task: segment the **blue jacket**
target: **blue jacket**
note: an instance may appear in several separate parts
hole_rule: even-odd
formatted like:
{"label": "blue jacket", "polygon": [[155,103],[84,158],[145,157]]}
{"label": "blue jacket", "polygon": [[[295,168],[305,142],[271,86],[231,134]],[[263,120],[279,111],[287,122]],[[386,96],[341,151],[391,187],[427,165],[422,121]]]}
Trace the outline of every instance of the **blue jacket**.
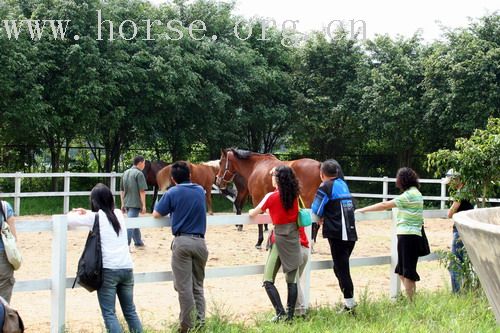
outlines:
{"label": "blue jacket", "polygon": [[323,229],[322,233],[324,238],[329,238],[338,239],[346,241],[357,241],[357,234],[355,226],[355,219],[354,212],[355,208],[350,191],[344,180],[337,178],[338,179],[329,180],[322,183],[317,191],[316,195],[311,208],[313,213],[324,218]]}

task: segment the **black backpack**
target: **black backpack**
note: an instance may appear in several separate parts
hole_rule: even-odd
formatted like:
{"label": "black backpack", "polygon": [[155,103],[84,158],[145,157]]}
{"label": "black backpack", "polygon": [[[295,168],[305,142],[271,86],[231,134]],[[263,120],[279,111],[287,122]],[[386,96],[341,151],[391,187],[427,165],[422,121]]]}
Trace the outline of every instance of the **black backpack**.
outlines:
{"label": "black backpack", "polygon": [[73,284],[73,289],[77,282],[80,285],[90,292],[97,290],[102,286],[102,256],[100,232],[99,221],[99,215],[96,213],[93,227],[89,234],[82,254],[78,263],[78,268],[75,280]]}

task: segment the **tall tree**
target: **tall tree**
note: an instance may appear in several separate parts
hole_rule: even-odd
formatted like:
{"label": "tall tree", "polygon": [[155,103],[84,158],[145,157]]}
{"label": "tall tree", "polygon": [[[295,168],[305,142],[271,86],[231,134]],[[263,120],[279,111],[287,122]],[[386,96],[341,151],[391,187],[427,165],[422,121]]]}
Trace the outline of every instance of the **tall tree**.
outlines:
{"label": "tall tree", "polygon": [[370,138],[398,156],[398,166],[412,166],[412,155],[420,149],[423,141],[424,126],[422,121],[425,111],[423,100],[423,92],[422,82],[424,78],[423,61],[423,54],[426,48],[422,45],[420,36],[416,35],[408,39],[400,37],[394,40],[387,36],[376,36],[373,41],[368,41],[366,48],[369,55],[370,67],[369,81],[363,90],[362,105],[364,116],[363,124],[370,134]]}
{"label": "tall tree", "polygon": [[299,54],[296,68],[297,74],[294,82],[300,92],[295,102],[298,109],[299,114],[295,122],[295,144],[307,143],[311,153],[319,159],[331,158],[347,152],[353,152],[361,138],[359,126],[356,119],[358,112],[362,89],[362,77],[364,62],[363,52],[357,40],[351,39],[345,31],[338,31],[333,39],[327,39],[323,34],[318,34],[309,39]]}
{"label": "tall tree", "polygon": [[445,41],[434,44],[429,55],[425,60],[425,77],[423,84],[425,91],[424,97],[427,108],[425,115],[425,123],[428,130],[424,133],[430,140],[428,149],[432,151],[441,147],[452,148],[455,138],[469,136],[475,128],[484,127],[489,116],[500,116],[500,15],[493,14],[482,18],[466,28],[452,30],[447,33]]}

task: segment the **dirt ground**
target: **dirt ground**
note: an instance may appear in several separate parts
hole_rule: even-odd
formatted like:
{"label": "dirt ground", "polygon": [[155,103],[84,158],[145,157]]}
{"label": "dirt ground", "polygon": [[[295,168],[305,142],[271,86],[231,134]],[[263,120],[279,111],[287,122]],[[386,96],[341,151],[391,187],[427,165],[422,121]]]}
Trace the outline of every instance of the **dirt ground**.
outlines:
{"label": "dirt ground", "polygon": [[[217,313],[231,316],[234,320],[251,321],[259,314],[270,312],[272,307],[261,285],[261,275],[234,278],[206,279],[205,286],[208,315]],[[209,253],[208,267],[260,264],[264,264],[268,252],[254,249],[257,234],[257,226],[245,226],[244,231],[238,232],[234,226],[209,227],[206,236]],[[177,297],[171,282],[136,284],[134,292],[135,302],[145,327],[163,329],[176,322],[179,311]],[[20,270],[15,273],[16,281],[50,278],[51,270],[51,234],[47,232],[21,233],[19,242],[25,260]],[[89,293],[80,287],[66,292],[66,321],[69,332],[103,332],[103,323],[98,305],[96,293]],[[145,272],[170,271],[170,246],[172,236],[169,228],[149,228],[141,230],[147,248],[133,252],[134,273]],[[50,291],[38,292],[15,292],[12,298],[12,305],[20,311],[29,332],[50,332]],[[390,255],[390,221],[358,222],[358,241],[351,258]],[[370,297],[389,297],[389,265],[378,266],[353,268],[352,272],[356,298],[366,295]],[[311,305],[337,304],[342,299],[336,279],[332,270],[311,271]],[[417,284],[417,289],[435,290],[441,288],[449,288],[448,272],[437,261],[418,264],[418,271],[422,279]],[[432,250],[449,249],[451,238],[451,221],[446,219],[426,219],[426,231]],[[85,243],[86,231],[68,231],[67,276],[74,276],[78,259]],[[317,260],[331,259],[327,241],[319,236],[312,259]],[[283,275],[279,274],[276,283],[284,300],[286,285]],[[20,221],[31,217],[20,217]],[[121,317],[121,311],[117,305],[117,310]]]}

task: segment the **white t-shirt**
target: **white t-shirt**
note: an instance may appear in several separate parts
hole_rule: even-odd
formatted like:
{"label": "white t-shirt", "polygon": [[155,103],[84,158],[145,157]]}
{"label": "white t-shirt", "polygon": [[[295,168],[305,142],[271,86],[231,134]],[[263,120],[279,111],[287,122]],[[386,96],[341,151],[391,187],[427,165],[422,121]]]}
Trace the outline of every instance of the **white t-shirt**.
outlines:
{"label": "white t-shirt", "polygon": [[[112,269],[124,269],[133,268],[133,264],[128,245],[127,230],[123,214],[119,209],[115,209],[114,212],[117,217],[121,227],[118,236],[116,233],[108,219],[105,213],[101,210],[98,211],[99,217],[99,222],[103,263],[103,268]],[[87,214],[80,214],[77,212],[71,212],[67,214],[69,226],[86,226],[91,229],[93,227],[95,216],[93,212],[87,210]]]}

